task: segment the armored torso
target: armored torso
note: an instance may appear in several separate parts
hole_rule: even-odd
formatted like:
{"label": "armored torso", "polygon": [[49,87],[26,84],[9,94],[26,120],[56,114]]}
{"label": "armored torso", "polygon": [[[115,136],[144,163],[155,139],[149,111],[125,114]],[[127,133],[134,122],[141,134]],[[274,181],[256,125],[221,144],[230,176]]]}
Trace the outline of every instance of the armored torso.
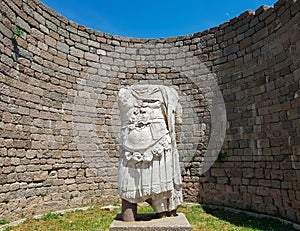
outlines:
{"label": "armored torso", "polygon": [[122,89],[120,92],[122,101],[119,102],[122,109],[121,121],[122,131],[122,146],[127,150],[133,152],[144,152],[148,149],[153,146],[168,133],[166,117],[165,116],[165,107],[160,89],[154,86],[150,87],[138,86],[139,85],[126,89]]}

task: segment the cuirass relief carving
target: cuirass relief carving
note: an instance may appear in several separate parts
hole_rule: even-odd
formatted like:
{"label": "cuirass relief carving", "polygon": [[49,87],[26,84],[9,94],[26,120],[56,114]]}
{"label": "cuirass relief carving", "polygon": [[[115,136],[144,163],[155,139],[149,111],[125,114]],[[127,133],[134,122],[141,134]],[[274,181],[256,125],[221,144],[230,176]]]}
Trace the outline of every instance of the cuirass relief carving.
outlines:
{"label": "cuirass relief carving", "polygon": [[152,146],[163,136],[168,133],[165,120],[163,114],[161,102],[156,101],[154,102],[143,102],[139,103],[132,108],[128,112],[128,126],[124,127],[123,146],[130,150],[135,151],[143,151]]}

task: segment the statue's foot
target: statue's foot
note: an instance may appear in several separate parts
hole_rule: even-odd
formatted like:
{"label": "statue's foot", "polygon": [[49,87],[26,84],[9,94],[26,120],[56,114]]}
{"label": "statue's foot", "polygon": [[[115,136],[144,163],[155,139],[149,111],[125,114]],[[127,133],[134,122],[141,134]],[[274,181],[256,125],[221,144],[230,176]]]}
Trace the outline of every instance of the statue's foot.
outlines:
{"label": "statue's foot", "polygon": [[159,218],[163,218],[167,217],[167,212],[162,212],[160,213],[156,213],[156,217]]}
{"label": "statue's foot", "polygon": [[122,199],[122,220],[126,222],[131,222],[135,221],[135,220],[137,216],[137,204],[128,202],[124,199]]}
{"label": "statue's foot", "polygon": [[177,210],[175,209],[176,210],[169,211],[167,214],[168,217],[173,217],[177,216]]}

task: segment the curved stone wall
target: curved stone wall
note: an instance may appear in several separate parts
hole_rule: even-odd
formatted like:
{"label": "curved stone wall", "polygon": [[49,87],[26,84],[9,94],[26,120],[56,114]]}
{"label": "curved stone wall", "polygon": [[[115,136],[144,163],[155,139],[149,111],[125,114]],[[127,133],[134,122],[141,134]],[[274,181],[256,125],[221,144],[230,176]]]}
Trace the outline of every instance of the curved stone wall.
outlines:
{"label": "curved stone wall", "polygon": [[[3,0],[0,4],[0,119],[0,204],[1,218],[11,219],[45,211],[96,203],[112,202],[118,199],[116,192],[116,177],[118,162],[118,127],[117,92],[123,86],[141,83],[172,85],[179,92],[183,109],[183,124],[178,129],[178,145],[180,150],[185,200],[227,206],[269,214],[295,221],[300,220],[299,160],[300,142],[299,40],[299,0],[278,1],[273,8],[261,7],[255,12],[248,11],[220,26],[197,34],[164,39],[138,39],[114,36],[86,28],[62,17],[37,0]],[[24,31],[24,35],[18,35],[17,29]],[[225,142],[222,138],[224,134],[227,125]],[[213,162],[217,154],[217,162]]]}

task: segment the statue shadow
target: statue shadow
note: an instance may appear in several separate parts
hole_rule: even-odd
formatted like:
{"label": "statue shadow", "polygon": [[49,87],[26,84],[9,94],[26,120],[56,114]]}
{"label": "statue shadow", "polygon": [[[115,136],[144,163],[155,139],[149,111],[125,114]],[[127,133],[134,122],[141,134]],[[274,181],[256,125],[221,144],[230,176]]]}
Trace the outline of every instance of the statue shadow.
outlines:
{"label": "statue shadow", "polygon": [[[155,215],[157,214],[137,214],[136,221],[149,221],[155,219],[160,219]],[[123,221],[122,220],[122,216],[121,214],[117,214],[117,217],[116,215],[115,220]]]}

